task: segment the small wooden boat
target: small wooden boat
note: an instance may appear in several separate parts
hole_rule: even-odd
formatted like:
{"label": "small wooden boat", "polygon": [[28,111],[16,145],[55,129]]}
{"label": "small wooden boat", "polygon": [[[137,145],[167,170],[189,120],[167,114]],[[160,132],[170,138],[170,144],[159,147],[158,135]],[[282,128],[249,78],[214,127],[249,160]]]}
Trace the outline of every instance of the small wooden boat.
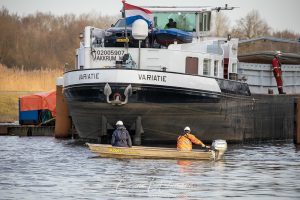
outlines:
{"label": "small wooden boat", "polygon": [[218,149],[214,148],[211,150],[206,150],[180,151],[174,148],[149,147],[139,146],[132,146],[131,148],[125,147],[117,147],[105,144],[95,144],[87,143],[88,147],[92,152],[97,154],[101,157],[125,158],[129,158],[152,159],[174,159],[197,160],[217,160],[221,159],[226,150],[227,144],[225,140],[226,146],[224,149],[224,142],[223,147]]}

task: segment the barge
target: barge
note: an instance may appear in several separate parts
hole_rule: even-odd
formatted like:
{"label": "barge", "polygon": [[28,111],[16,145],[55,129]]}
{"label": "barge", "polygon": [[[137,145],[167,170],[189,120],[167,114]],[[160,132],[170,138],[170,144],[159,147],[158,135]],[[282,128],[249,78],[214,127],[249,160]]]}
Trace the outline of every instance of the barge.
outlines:
{"label": "barge", "polygon": [[[148,9],[153,17],[154,28],[161,29],[168,20],[167,15],[177,20],[177,24],[184,24],[177,29],[191,33],[193,37],[193,41],[188,43],[176,42],[163,46],[158,44],[150,28],[146,30],[145,38],[139,47],[133,46],[128,46],[128,40],[135,40],[134,30],[140,31],[138,24],[127,32],[126,27],[116,27],[119,22],[115,26],[116,32],[104,30],[89,26],[84,29],[84,35],[76,52],[76,69],[64,73],[64,96],[67,102],[72,120],[81,139],[105,144],[109,142],[117,120],[122,120],[130,133],[135,145],[148,144],[174,144],[183,127],[190,126],[194,135],[205,141],[211,141],[218,138],[233,142],[258,139],[272,139],[292,138],[293,133],[294,109],[293,98],[286,95],[279,96],[271,95],[251,94],[248,83],[238,78],[238,40],[229,38],[214,38],[206,37],[210,30],[210,15],[216,9],[192,8],[171,8],[153,7]],[[115,48],[112,44],[105,46],[112,37],[118,42]],[[120,47],[120,41],[124,42],[124,47]],[[186,23],[180,23],[184,18]]]}

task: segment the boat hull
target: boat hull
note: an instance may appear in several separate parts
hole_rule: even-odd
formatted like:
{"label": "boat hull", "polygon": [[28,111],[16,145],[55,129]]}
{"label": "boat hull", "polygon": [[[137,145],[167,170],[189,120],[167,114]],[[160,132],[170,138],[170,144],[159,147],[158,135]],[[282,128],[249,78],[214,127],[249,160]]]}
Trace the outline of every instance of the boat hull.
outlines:
{"label": "boat hull", "polygon": [[[71,80],[79,80],[82,74],[94,74],[99,73],[100,78],[103,70],[84,70],[73,72],[74,76],[65,76],[64,95],[70,110],[70,116],[81,139],[93,140],[99,143],[110,143],[111,136],[117,121],[122,119],[135,144],[149,145],[170,144],[175,145],[178,136],[185,126],[190,126],[194,135],[204,141],[211,141],[215,139],[224,139],[230,142],[243,142],[249,140],[288,139],[293,138],[294,104],[293,98],[285,95],[280,96],[270,95],[250,95],[249,89],[246,84],[225,80],[214,80],[204,77],[158,72],[154,75],[165,76],[167,81],[170,75],[174,77],[180,76],[184,82],[176,81],[177,86],[172,82],[160,83],[148,81],[141,82],[134,70],[109,70],[110,74],[103,76],[113,78],[127,73],[128,78],[119,82],[115,80],[94,80],[84,79],[84,83]],[[125,102],[126,97],[125,91],[130,84],[132,93]],[[105,95],[106,84],[110,85],[111,95]],[[188,79],[191,83],[194,88],[189,88]],[[114,101],[117,95],[120,101]],[[202,85],[197,88],[197,81]],[[205,86],[206,82],[211,85]]]}
{"label": "boat hull", "polygon": [[[100,140],[104,143],[110,143],[110,138],[116,121],[122,120],[127,128],[130,132],[133,138],[135,137],[136,123],[137,118],[140,117],[142,125],[142,144],[160,143],[165,144],[171,143],[174,144],[182,130],[186,126],[190,126],[197,137],[206,140],[212,140],[218,138],[234,140],[237,139],[236,134],[231,131],[230,119],[227,119],[222,110],[222,104],[216,103],[172,104],[170,103],[166,104],[150,103],[146,104],[142,103],[133,103],[123,106],[113,106],[107,103],[93,102],[69,102],[69,106],[71,111],[71,115],[76,128],[81,138]],[[108,129],[107,133],[103,132],[104,129]]]}
{"label": "boat hull", "polygon": [[109,145],[98,144],[94,144],[86,143],[91,151],[101,157],[108,158],[123,158],[146,159],[176,159],[181,160],[179,159],[190,160],[217,160],[221,158],[216,159],[216,155],[214,150],[200,151],[202,150],[186,151],[179,151],[173,148],[164,148],[150,147],[134,146],[130,148],[124,147],[116,147]]}

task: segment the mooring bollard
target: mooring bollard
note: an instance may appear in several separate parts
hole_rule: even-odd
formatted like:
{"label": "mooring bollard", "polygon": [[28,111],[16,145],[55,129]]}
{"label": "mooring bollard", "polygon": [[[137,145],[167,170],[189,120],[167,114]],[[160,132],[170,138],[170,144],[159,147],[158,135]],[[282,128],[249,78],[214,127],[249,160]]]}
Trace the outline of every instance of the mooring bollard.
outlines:
{"label": "mooring bollard", "polygon": [[66,103],[62,92],[63,86],[63,77],[58,77],[56,83],[56,114],[55,133],[55,137],[58,138],[66,138],[69,136],[69,132],[71,128],[71,120],[69,116],[69,112],[68,107]]}

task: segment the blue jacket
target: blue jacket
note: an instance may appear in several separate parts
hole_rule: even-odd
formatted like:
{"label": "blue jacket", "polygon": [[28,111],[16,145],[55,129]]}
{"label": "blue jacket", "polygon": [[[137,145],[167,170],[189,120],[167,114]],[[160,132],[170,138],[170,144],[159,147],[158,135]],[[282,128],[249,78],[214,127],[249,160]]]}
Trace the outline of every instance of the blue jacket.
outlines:
{"label": "blue jacket", "polygon": [[113,146],[126,147],[130,147],[132,146],[132,142],[129,134],[125,127],[119,127],[113,132],[112,137],[111,143],[112,145]]}

